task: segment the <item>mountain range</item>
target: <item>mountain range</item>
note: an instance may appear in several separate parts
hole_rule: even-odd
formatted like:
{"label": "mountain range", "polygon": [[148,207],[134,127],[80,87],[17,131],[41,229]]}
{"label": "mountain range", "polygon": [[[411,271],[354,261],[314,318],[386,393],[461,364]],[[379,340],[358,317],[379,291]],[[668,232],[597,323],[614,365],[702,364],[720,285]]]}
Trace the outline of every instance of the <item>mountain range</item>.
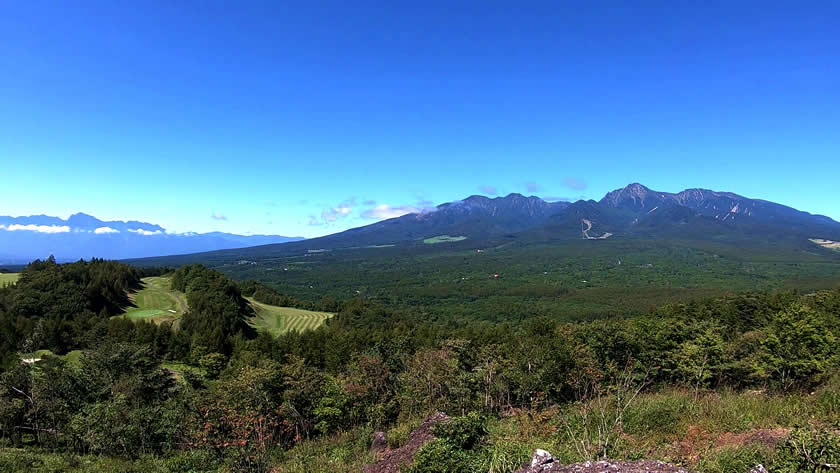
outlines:
{"label": "mountain range", "polygon": [[493,198],[474,195],[459,201],[444,203],[429,211],[409,214],[318,238],[308,239],[261,235],[244,236],[224,233],[188,234],[169,234],[160,226],[142,222],[102,221],[85,214],[75,214],[66,220],[41,215],[29,217],[0,217],[0,263],[19,263],[52,254],[61,259],[96,257],[129,259],[168,255],[187,255],[180,258],[166,260],[169,265],[181,261],[204,261],[208,259],[248,259],[359,247],[419,245],[435,237],[449,236],[465,245],[479,246],[492,240],[518,241],[524,243],[547,243],[568,240],[624,240],[628,239],[700,241],[707,240],[743,247],[758,245],[820,251],[833,256],[840,240],[840,223],[826,216],[810,214],[778,203],[744,197],[737,194],[696,188],[674,193],[656,191],[636,182],[608,193],[600,200],[548,202],[538,197],[515,194]]}
{"label": "mountain range", "polygon": [[268,235],[239,235],[219,232],[203,233],[169,233],[159,225],[136,221],[104,221],[83,213],[75,213],[65,220],[57,217],[42,215],[16,217],[0,216],[0,264],[23,264],[37,258],[45,258],[53,254],[60,262],[94,257],[112,259],[138,258],[229,249],[302,240],[303,238]]}
{"label": "mountain range", "polygon": [[444,235],[463,237],[474,240],[502,237],[528,241],[551,241],[569,239],[587,239],[596,240],[636,238],[653,239],[676,238],[702,240],[706,239],[740,241],[755,239],[782,241],[804,247],[817,246],[810,239],[840,240],[840,223],[822,215],[815,215],[772,202],[748,198],[729,192],[720,192],[703,189],[690,189],[677,193],[654,191],[637,182],[608,193],[600,201],[584,200],[573,202],[548,202],[539,198],[514,194],[493,198],[475,195],[459,201],[441,204],[431,211],[410,214],[319,238],[255,249],[256,253],[287,252],[396,244],[418,244],[429,238]]}

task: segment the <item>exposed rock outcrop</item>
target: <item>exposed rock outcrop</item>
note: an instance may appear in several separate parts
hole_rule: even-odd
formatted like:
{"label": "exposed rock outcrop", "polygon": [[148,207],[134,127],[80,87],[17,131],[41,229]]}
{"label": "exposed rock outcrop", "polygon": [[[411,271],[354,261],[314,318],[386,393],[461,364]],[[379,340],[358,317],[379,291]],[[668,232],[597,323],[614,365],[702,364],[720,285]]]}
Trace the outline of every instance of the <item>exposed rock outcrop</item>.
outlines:
{"label": "exposed rock outcrop", "polygon": [[568,465],[561,465],[552,458],[542,458],[538,461],[536,457],[532,460],[532,464],[521,469],[516,473],[690,473],[682,468],[659,461],[646,460],[630,462],[605,460],[594,462],[590,461]]}
{"label": "exposed rock outcrop", "polygon": [[449,421],[450,417],[442,413],[436,413],[428,418],[415,430],[410,435],[406,444],[396,449],[390,450],[385,450],[381,460],[372,465],[365,466],[363,470],[366,473],[398,473],[401,468],[411,465],[414,459],[415,454],[428,442],[434,439],[434,427],[441,423]]}
{"label": "exposed rock outcrop", "polygon": [[[561,465],[551,454],[544,450],[538,449],[534,453],[529,464],[515,473],[689,473],[689,471],[681,467],[663,462],[651,460],[643,460],[630,462],[609,460],[595,461],[590,461],[568,465]],[[747,473],[769,473],[762,465],[758,465]]]}

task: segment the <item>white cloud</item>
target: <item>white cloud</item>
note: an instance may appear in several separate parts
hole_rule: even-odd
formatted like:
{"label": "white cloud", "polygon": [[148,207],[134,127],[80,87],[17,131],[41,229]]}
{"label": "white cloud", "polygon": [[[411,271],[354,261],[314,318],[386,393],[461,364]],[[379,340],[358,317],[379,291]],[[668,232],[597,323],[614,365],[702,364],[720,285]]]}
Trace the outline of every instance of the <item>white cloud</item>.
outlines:
{"label": "white cloud", "polygon": [[220,220],[225,221],[228,219],[227,216],[217,212],[213,212],[215,213],[211,214],[211,218],[215,220]]}
{"label": "white cloud", "polygon": [[331,223],[341,218],[348,216],[352,211],[352,207],[347,203],[343,203],[338,206],[333,208],[328,209],[324,209],[321,214],[323,221]]}
{"label": "white cloud", "polygon": [[65,233],[70,232],[70,227],[65,225],[64,226],[50,225],[52,226],[28,224],[28,225],[13,224],[8,226],[4,225],[0,225],[0,230],[15,231],[29,231],[52,234],[57,233]]}
{"label": "white cloud", "polygon": [[142,229],[129,229],[128,231],[130,232],[148,236],[149,235],[159,235],[163,233],[159,230],[154,231],[150,231]]}
{"label": "white cloud", "polygon": [[422,210],[416,207],[408,205],[392,207],[386,204],[382,204],[361,213],[361,217],[368,219],[389,219],[412,213],[420,213]]}
{"label": "white cloud", "polygon": [[96,234],[103,234],[120,233],[119,230],[109,227],[105,226],[107,227],[100,227],[95,229],[94,232]]}

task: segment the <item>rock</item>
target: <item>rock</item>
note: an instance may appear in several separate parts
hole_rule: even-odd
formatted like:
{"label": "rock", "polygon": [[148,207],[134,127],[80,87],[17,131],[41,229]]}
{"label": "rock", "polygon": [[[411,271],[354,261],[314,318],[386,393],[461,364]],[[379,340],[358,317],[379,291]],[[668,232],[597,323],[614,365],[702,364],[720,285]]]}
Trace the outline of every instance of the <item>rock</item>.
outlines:
{"label": "rock", "polygon": [[450,418],[446,414],[440,413],[436,413],[428,418],[415,430],[410,435],[406,444],[397,449],[389,450],[385,450],[381,460],[372,465],[368,465],[363,468],[363,472],[368,473],[396,473],[413,462],[415,454],[428,442],[435,438],[433,430],[436,425],[441,423],[448,422]]}
{"label": "rock", "polygon": [[371,453],[381,453],[387,449],[387,440],[384,432],[375,432],[372,443],[370,449]]}
{"label": "rock", "polygon": [[530,465],[532,468],[553,463],[555,460],[552,455],[548,452],[541,449],[537,449],[534,453]]}
{"label": "rock", "polygon": [[758,465],[757,465],[748,472],[750,473],[769,473],[767,469],[761,464],[760,464]]}
{"label": "rock", "polygon": [[591,461],[568,465],[560,465],[552,455],[546,451],[539,449],[533,454],[530,464],[517,471],[516,473],[688,473],[687,471],[677,466],[658,461],[646,460],[642,461],[628,462],[605,460],[595,462]]}

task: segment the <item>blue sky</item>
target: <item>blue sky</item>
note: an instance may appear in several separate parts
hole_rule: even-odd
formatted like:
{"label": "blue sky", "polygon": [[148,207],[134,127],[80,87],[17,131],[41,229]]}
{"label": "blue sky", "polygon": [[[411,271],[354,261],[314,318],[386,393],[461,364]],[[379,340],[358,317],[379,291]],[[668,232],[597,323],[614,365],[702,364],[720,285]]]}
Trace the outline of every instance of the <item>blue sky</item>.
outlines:
{"label": "blue sky", "polygon": [[316,236],[371,222],[379,218],[480,193],[523,193],[555,198],[599,198],[607,191],[637,181],[664,192],[702,186],[775,201],[840,220],[840,38],[838,2],[492,2],[246,2],[59,2],[34,0],[4,3],[0,23],[0,157],[4,198],[1,215],[90,213],[104,219],[138,219],[158,223],[172,231],[221,231]]}

